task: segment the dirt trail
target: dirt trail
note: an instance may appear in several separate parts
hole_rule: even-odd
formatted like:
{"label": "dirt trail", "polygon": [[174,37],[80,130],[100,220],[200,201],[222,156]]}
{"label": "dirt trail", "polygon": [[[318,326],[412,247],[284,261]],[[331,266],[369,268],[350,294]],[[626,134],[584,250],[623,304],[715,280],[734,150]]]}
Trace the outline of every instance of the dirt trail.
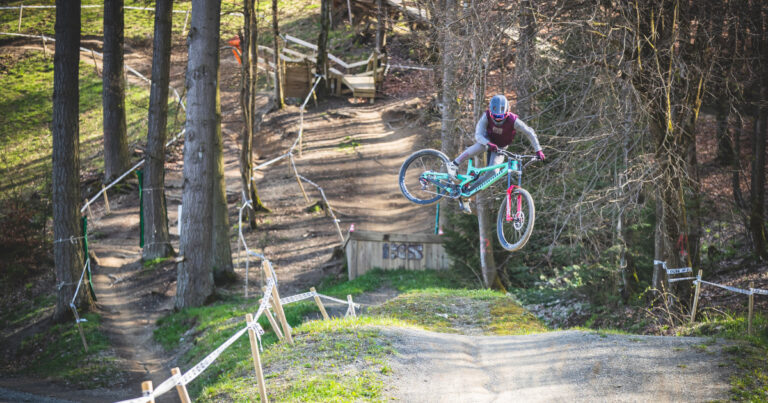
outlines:
{"label": "dirt trail", "polygon": [[399,355],[393,367],[392,394],[403,401],[435,402],[456,401],[466,402],[555,401],[581,402],[604,401],[637,402],[708,401],[728,398],[728,371],[723,365],[722,344],[704,345],[710,339],[648,336],[605,335],[579,331],[566,331],[520,336],[468,336],[407,329],[385,330],[393,340]]}
{"label": "dirt trail", "polygon": [[[426,208],[408,202],[399,191],[397,176],[404,157],[426,142],[425,129],[410,115],[416,113],[418,101],[379,101],[374,105],[355,106],[339,100],[320,105],[319,110],[312,107],[305,116],[303,157],[295,159],[299,173],[323,187],[346,237],[350,224],[355,224],[356,229],[403,233],[430,232],[434,224],[434,208]],[[332,220],[321,213],[305,212],[306,203],[288,164],[281,164],[257,173],[257,185],[263,201],[274,212],[260,220],[260,231],[246,235],[250,247],[264,253],[276,264],[278,276],[291,291],[300,291],[317,284],[327,273],[317,269],[326,264],[340,241]],[[263,139],[257,149],[262,150],[263,161],[286,152],[298,132],[298,108],[292,107],[263,126]],[[305,184],[311,203],[320,200],[319,191]]]}

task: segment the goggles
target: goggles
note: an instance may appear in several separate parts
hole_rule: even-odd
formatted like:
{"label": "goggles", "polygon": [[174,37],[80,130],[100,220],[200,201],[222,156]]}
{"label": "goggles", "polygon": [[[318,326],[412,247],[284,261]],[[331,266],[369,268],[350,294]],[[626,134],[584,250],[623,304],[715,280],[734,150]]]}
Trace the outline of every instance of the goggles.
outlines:
{"label": "goggles", "polygon": [[491,115],[493,119],[497,122],[500,122],[504,120],[506,116],[506,113],[497,114],[493,113]]}

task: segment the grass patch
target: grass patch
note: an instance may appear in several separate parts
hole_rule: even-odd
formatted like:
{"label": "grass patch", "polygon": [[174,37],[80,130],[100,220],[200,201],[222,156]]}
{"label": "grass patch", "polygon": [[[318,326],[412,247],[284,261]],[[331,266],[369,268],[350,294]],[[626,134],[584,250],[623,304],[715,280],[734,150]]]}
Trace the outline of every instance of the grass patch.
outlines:
{"label": "grass patch", "polygon": [[465,288],[471,285],[470,280],[451,270],[439,271],[432,270],[416,271],[402,269],[388,270],[375,269],[351,281],[329,280],[322,283],[317,289],[324,294],[341,297],[348,295],[356,295],[386,287],[394,289],[400,292],[430,288]]}
{"label": "grass patch", "polygon": [[732,365],[736,368],[736,374],[731,377],[731,396],[734,400],[755,402],[768,400],[768,318],[759,313],[755,314],[753,321],[753,335],[747,335],[747,318],[743,315],[718,314],[714,316],[709,316],[704,312],[704,318],[701,322],[685,328],[680,332],[684,335],[697,336],[711,336],[711,341],[696,347],[705,349],[707,344],[712,344],[717,337],[735,341],[735,344],[726,347],[722,350],[728,354]]}
{"label": "grass patch", "polygon": [[406,323],[438,332],[475,334],[479,332],[488,334],[511,335],[526,334],[547,331],[546,326],[507,295],[496,291],[456,289],[432,288],[423,290],[413,291],[402,294],[380,306],[372,308],[369,312],[398,319]]}
{"label": "grass patch", "polygon": [[[391,370],[386,364],[386,357],[395,352],[389,341],[369,325],[384,322],[361,319],[335,319],[327,322],[309,322],[294,329],[294,345],[281,344],[272,346],[264,351],[262,358],[269,398],[274,401],[308,402],[383,401],[383,380]],[[241,359],[225,373],[212,382],[204,386],[189,385],[195,401],[257,401],[258,390],[253,380],[253,368],[250,352],[247,348],[241,351]]]}
{"label": "grass patch", "polygon": [[22,373],[38,377],[46,377],[88,388],[99,387],[107,387],[113,385],[115,379],[123,377],[118,365],[118,361],[105,334],[100,331],[100,317],[94,313],[88,313],[83,317],[87,320],[82,324],[89,350],[86,354],[84,350],[77,327],[72,320],[52,327],[46,331],[39,333],[23,342],[20,353],[30,365],[21,370]]}
{"label": "grass patch", "polygon": [[[0,144],[4,151],[0,157],[0,188],[5,195],[27,189],[48,191],[51,163],[52,138],[51,134],[53,79],[53,59],[37,51],[29,50],[17,55],[0,51],[0,85],[3,89],[3,94],[0,98],[0,110],[5,111],[0,116]],[[93,172],[103,170],[102,119],[102,81],[90,64],[80,62],[80,159],[82,172]],[[147,114],[149,98],[149,88],[142,86],[127,85],[126,90],[126,120],[129,149],[133,149],[145,141],[147,129]],[[182,125],[172,117],[178,106],[169,99],[169,133],[175,134]]]}
{"label": "grass patch", "polygon": [[350,136],[346,136],[344,140],[338,146],[339,149],[343,151],[347,151],[351,152],[356,150],[356,148],[360,146],[360,144],[357,140]]}
{"label": "grass patch", "polygon": [[14,307],[6,312],[0,314],[0,323],[4,329],[15,328],[34,319],[42,318],[43,314],[53,309],[56,298],[55,294],[42,294],[37,296],[28,303]]}

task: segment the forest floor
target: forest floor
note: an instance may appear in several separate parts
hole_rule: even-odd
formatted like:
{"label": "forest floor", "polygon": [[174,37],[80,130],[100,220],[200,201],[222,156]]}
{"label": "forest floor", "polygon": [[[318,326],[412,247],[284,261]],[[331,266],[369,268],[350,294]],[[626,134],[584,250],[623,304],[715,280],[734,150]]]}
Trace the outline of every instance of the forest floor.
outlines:
{"label": "forest floor", "polygon": [[[723,364],[722,345],[716,343],[707,348],[695,347],[707,343],[705,339],[596,334],[585,332],[559,332],[520,336],[486,336],[432,333],[418,329],[386,329],[398,353],[393,362],[392,395],[406,401],[506,401],[511,398],[537,400],[703,400],[727,398],[729,368]],[[345,236],[350,224],[361,230],[418,233],[432,230],[435,210],[407,203],[398,190],[397,173],[401,163],[413,150],[434,146],[435,121],[426,116],[422,100],[413,94],[400,99],[389,97],[371,104],[352,99],[337,99],[310,106],[305,119],[303,156],[295,160],[299,173],[322,186],[340,221]],[[189,344],[170,355],[153,338],[157,320],[172,311],[176,277],[173,261],[144,265],[140,261],[138,201],[134,179],[110,197],[111,214],[105,214],[103,202],[92,208],[90,248],[98,259],[94,267],[94,290],[99,299],[96,306],[124,376],[111,382],[115,386],[86,392],[28,377],[2,379],[0,387],[42,394],[65,400],[97,401],[138,396],[140,381],[151,379],[157,384],[167,378]],[[339,277],[342,265],[332,255],[340,240],[331,218],[320,212],[305,209],[320,198],[318,191],[304,184],[311,201],[305,201],[289,166],[285,161],[257,174],[259,195],[271,213],[258,216],[258,230],[245,232],[250,249],[265,254],[275,265],[283,297],[304,291],[330,277]],[[222,55],[221,93],[225,175],[231,227],[235,228],[241,195],[238,139],[241,128],[238,98],[238,66],[229,55]],[[298,134],[299,110],[295,105],[268,115],[254,146],[261,163],[285,152]],[[181,145],[172,146],[166,166],[166,190],[172,245],[178,251],[177,208],[181,201],[182,181]],[[146,49],[133,51],[130,64],[148,76],[152,55]],[[363,296],[361,301],[376,305],[398,293],[384,288]],[[175,58],[171,85],[183,89],[184,58]],[[242,294],[242,281],[217,291],[224,296]],[[19,345],[35,329],[27,329],[7,338]],[[9,395],[0,388],[0,400],[24,400],[22,395]],[[242,280],[245,275],[242,260],[235,260],[237,276]],[[251,272],[252,291],[259,289],[260,274]],[[232,252],[238,251],[233,237]]]}

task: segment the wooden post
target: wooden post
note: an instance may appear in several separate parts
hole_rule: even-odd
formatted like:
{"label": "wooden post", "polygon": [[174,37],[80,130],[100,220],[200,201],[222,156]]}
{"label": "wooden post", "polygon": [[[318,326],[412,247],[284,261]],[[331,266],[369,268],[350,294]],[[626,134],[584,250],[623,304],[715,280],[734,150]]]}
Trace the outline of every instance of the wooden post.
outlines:
{"label": "wooden post", "polygon": [[[248,332],[254,365],[261,402],[268,402],[264,380],[263,372],[257,342],[257,338],[254,330],[249,327]],[[252,314],[246,314],[246,320],[249,324],[253,322]]]}
{"label": "wooden post", "polygon": [[[282,333],[278,324],[272,315],[272,313],[269,307],[268,306],[264,313],[268,320],[270,324],[270,325],[275,333],[277,335],[278,339],[282,341],[284,337]],[[259,304],[261,304],[263,300],[263,298],[259,300]]]}
{"label": "wooden post", "polygon": [[105,214],[110,214],[111,212],[107,192],[105,188],[104,184],[102,184],[102,192],[105,204]]}
{"label": "wooden post", "polygon": [[187,9],[184,22],[181,34],[183,38],[187,25],[189,17],[190,12]]}
{"label": "wooden post", "polygon": [[154,403],[155,402],[154,397],[151,397],[151,395],[153,391],[153,386],[152,381],[145,381],[141,384],[142,390],[142,395],[146,397],[150,397],[147,401],[150,403]]}
{"label": "wooden post", "polygon": [[[314,299],[322,315],[324,320],[329,320],[329,317],[320,298],[316,295],[314,295]],[[310,291],[316,294],[316,291],[315,287],[310,287]]]}
{"label": "wooden post", "polygon": [[302,158],[303,150],[303,120],[304,110],[303,106],[300,110],[300,126],[299,135],[298,154],[299,158]]}
{"label": "wooden post", "polygon": [[702,270],[698,271],[696,286],[695,287],[695,294],[691,312],[690,321],[690,323],[693,323],[695,319],[700,292],[700,288],[701,284],[700,282],[702,277]]}
{"label": "wooden post", "polygon": [[[191,403],[191,400],[189,396],[185,385],[180,383],[176,385],[176,386],[179,397],[182,403]],[[182,374],[179,368],[176,367],[171,370],[173,376],[179,375],[180,377]]]}
{"label": "wooden post", "polygon": [[75,305],[71,305],[71,308],[74,314],[79,332],[84,348],[85,352],[88,352],[88,347],[80,319],[79,315],[77,313],[77,309],[73,306]]}
{"label": "wooden post", "polygon": [[96,58],[93,49],[90,50],[90,51],[94,65],[94,68],[97,76],[101,75],[100,74],[98,67]]}
{"label": "wooden post", "polygon": [[46,56],[47,58],[48,54],[47,49],[45,36],[43,35],[41,35],[42,41],[42,46],[45,58]]}
{"label": "wooden post", "polygon": [[84,204],[88,207],[86,208],[88,216],[93,217],[93,214],[90,207],[89,200],[86,198],[84,202]]}
{"label": "wooden post", "polygon": [[748,317],[748,334],[752,334],[753,311],[754,309],[754,295],[753,291],[754,287],[754,282],[750,282],[749,285],[750,294],[749,294]]}
{"label": "wooden post", "polygon": [[[272,291],[272,304],[279,321],[280,321],[285,339],[291,344],[293,344],[293,340],[290,328],[287,322],[284,311],[280,301],[279,293],[277,284],[276,283]],[[272,274],[269,269],[267,264],[262,260],[262,265],[266,278],[271,278]]]}
{"label": "wooden post", "polygon": [[18,28],[18,32],[21,32],[21,28],[23,9],[23,3],[19,5],[19,13]]}
{"label": "wooden post", "polygon": [[349,304],[350,308],[351,315],[354,317],[356,317],[356,315],[354,303],[351,295],[347,295],[347,300]]}
{"label": "wooden post", "polygon": [[311,203],[307,195],[300,178],[293,159],[293,157],[291,154],[290,158],[290,162],[295,176],[300,189],[307,203]]}

